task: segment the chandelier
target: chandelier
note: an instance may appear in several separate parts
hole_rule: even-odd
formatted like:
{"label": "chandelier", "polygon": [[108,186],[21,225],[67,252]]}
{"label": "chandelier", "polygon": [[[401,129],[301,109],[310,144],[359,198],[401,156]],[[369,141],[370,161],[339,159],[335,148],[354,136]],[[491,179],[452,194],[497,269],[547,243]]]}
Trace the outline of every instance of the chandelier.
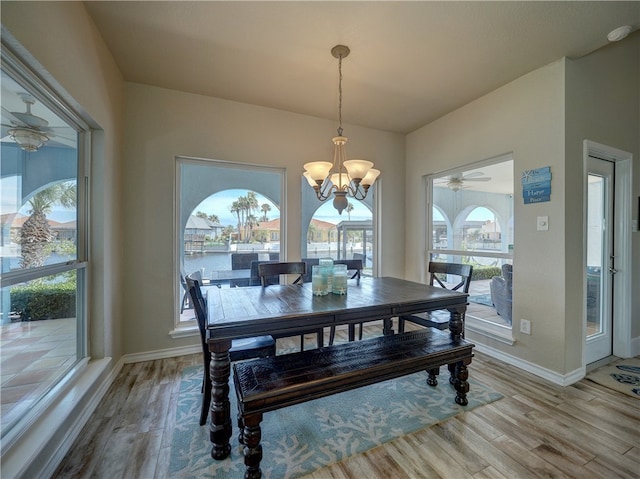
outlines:
{"label": "chandelier", "polygon": [[341,214],[348,204],[347,196],[360,200],[365,199],[369,189],[381,172],[373,168],[374,164],[370,161],[359,159],[347,160],[345,146],[348,139],[343,135],[342,120],[342,59],[349,55],[350,49],[343,45],[337,45],[331,49],[332,55],[338,59],[339,83],[339,104],[338,108],[339,124],[337,131],[338,135],[332,139],[334,146],[333,162],[323,161],[317,161],[304,164],[305,171],[303,175],[314,189],[319,200],[324,201],[334,195],[333,205]]}

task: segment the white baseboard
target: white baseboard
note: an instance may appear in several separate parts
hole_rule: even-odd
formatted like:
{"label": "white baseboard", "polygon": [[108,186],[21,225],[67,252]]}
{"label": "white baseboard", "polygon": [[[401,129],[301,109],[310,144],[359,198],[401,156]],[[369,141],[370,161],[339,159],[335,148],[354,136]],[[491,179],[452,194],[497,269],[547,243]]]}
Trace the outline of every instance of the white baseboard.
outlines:
{"label": "white baseboard", "polygon": [[578,381],[584,377],[586,373],[585,368],[579,368],[564,375],[529,362],[505,353],[492,347],[476,343],[476,349],[480,352],[526,371],[561,386],[568,386]]}
{"label": "white baseboard", "polygon": [[202,352],[202,347],[199,343],[198,345],[180,347],[167,349],[143,352],[124,355],[122,359],[125,364],[154,360],[200,353]]}

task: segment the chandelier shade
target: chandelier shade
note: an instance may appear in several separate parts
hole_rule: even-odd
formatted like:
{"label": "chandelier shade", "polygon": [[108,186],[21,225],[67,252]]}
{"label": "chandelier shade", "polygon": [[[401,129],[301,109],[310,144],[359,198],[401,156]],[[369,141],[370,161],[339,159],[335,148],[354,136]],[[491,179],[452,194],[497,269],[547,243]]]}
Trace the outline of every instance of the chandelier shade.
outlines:
{"label": "chandelier shade", "polygon": [[347,160],[346,147],[347,137],[343,136],[342,119],[342,61],[350,52],[349,48],[343,45],[337,45],[331,51],[332,55],[339,60],[339,104],[338,109],[339,119],[338,136],[332,138],[334,146],[333,162],[323,161],[305,163],[303,175],[307,180],[310,186],[314,188],[317,198],[321,201],[325,201],[333,195],[334,199],[333,204],[340,214],[348,205],[347,196],[360,200],[365,199],[369,189],[381,172],[373,168],[374,163],[368,160],[358,159]]}

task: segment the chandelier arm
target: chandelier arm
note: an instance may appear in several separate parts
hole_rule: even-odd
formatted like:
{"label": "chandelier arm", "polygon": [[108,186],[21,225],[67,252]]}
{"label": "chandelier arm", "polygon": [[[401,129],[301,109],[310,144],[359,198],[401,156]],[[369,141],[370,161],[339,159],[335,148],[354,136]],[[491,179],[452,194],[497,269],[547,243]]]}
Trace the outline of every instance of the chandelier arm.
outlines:
{"label": "chandelier arm", "polygon": [[330,198],[336,188],[337,189],[335,185],[332,185],[329,181],[325,181],[323,184],[315,188],[316,193],[317,197],[320,201],[325,201]]}
{"label": "chandelier arm", "polygon": [[354,187],[350,185],[348,187],[349,192],[349,196],[353,197],[355,199],[359,200],[363,200],[366,198],[368,191],[369,187],[359,184]]}

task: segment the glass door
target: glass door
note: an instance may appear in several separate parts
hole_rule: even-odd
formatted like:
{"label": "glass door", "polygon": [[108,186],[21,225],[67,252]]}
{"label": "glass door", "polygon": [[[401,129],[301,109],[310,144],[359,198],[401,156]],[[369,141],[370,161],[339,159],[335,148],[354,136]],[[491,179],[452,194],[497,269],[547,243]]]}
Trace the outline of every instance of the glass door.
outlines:
{"label": "glass door", "polygon": [[589,156],[587,183],[587,217],[586,310],[587,332],[586,362],[591,363],[612,355],[612,309],[613,285],[612,276],[615,272],[613,245],[613,191],[614,163]]}

